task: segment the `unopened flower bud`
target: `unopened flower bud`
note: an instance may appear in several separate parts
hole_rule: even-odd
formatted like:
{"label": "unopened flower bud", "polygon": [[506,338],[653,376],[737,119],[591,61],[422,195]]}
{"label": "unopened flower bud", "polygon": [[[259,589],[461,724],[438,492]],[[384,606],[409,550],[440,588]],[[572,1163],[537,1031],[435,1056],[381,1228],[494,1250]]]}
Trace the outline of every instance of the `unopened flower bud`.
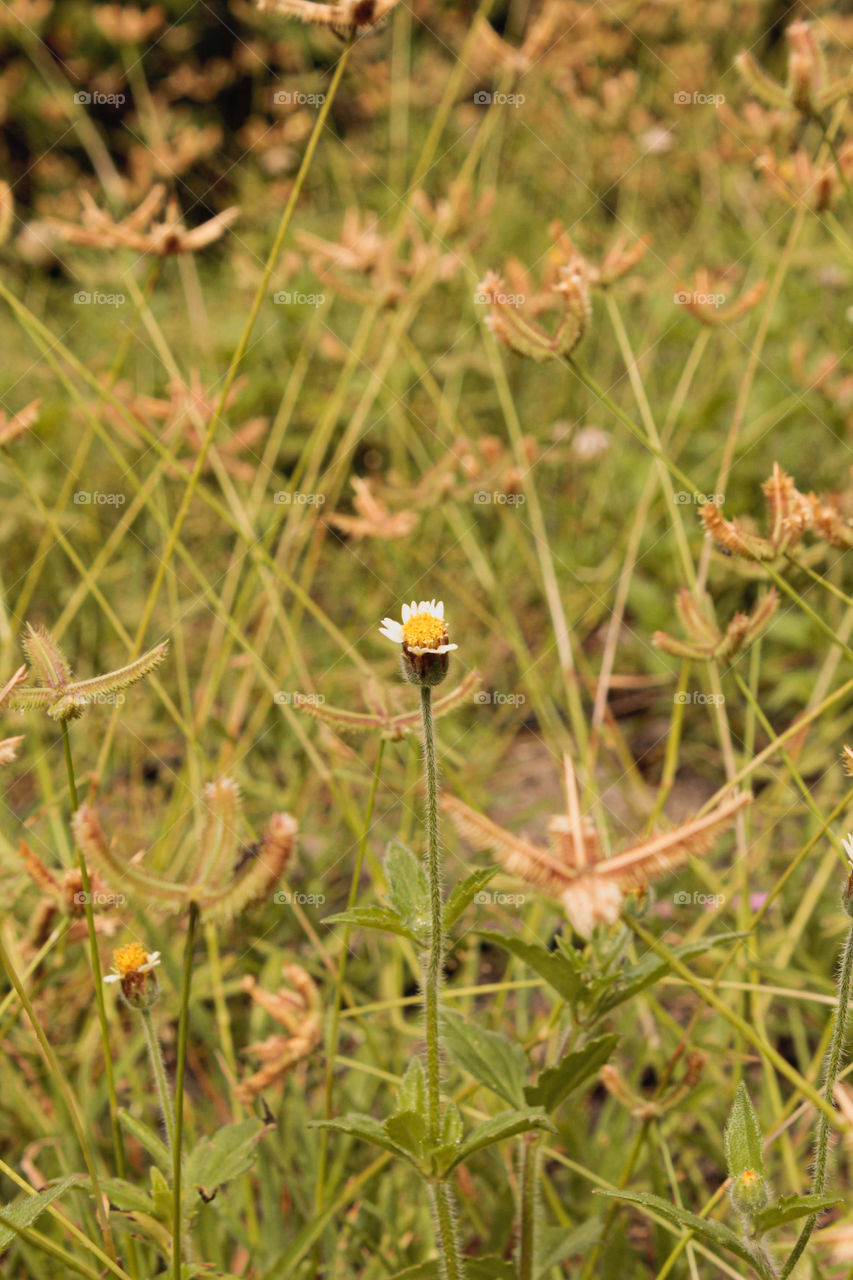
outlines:
{"label": "unopened flower bud", "polygon": [[730,1193],[732,1203],[738,1211],[752,1218],[767,1206],[769,1196],[765,1181],[759,1173],[752,1169],[746,1169],[732,1182]]}

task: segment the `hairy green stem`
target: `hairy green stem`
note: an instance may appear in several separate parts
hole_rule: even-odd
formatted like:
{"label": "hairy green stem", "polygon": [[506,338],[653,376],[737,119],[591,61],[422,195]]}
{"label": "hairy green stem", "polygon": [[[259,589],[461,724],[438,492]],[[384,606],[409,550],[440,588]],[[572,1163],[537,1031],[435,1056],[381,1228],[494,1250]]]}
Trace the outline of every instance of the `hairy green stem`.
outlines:
{"label": "hairy green stem", "polygon": [[175,1123],[174,1108],[165,1069],[159,1038],[154,1028],[150,1008],[143,1008],[141,1014],[145,1036],[166,1130],[169,1148],[173,1153],[175,1144]]}
{"label": "hairy green stem", "polygon": [[536,1273],[536,1204],[540,1146],[540,1134],[521,1136],[520,1205],[520,1216],[518,1266],[518,1280],[533,1280]]}
{"label": "hairy green stem", "polygon": [[182,1248],[181,1221],[182,1200],[181,1159],[183,1134],[184,1090],[188,1033],[188,1015],[192,978],[193,953],[199,913],[198,903],[192,902],[190,906],[184,960],[178,1032],[175,1098],[174,1142],[172,1146],[173,1170],[173,1280],[181,1280]]}
{"label": "hairy green stem", "polygon": [[421,685],[421,704],[426,792],[427,863],[429,891],[430,935],[424,996],[425,1002],[427,1059],[428,1115],[430,1139],[434,1144],[438,1142],[440,1129],[440,1047],[438,1017],[439,995],[443,957],[443,929],[440,855],[438,837],[437,771],[430,686]]}
{"label": "hairy green stem", "polygon": [[[849,1014],[849,1003],[853,978],[853,925],[848,932],[841,959],[838,980],[838,998],[831,1039],[826,1059],[823,1097],[828,1105],[833,1106],[835,1089],[846,1045]],[[827,1183],[830,1123],[826,1114],[822,1112],[818,1116],[814,1147],[813,1174],[811,1192],[817,1195],[824,1195]],[[812,1215],[806,1220],[790,1256],[782,1269],[782,1280],[790,1274],[803,1252],[810,1238],[818,1219],[818,1215]]]}
{"label": "hairy green stem", "polygon": [[[426,795],[427,863],[429,894],[430,930],[424,989],[426,1025],[428,1130],[431,1146],[437,1146],[440,1140],[440,1085],[441,1053],[439,1027],[439,1001],[444,948],[444,934],[439,836],[438,784],[432,705],[432,689],[423,683],[420,688]],[[440,1251],[443,1280],[462,1280],[464,1273],[456,1231],[452,1189],[446,1181],[432,1187],[438,1247]]]}

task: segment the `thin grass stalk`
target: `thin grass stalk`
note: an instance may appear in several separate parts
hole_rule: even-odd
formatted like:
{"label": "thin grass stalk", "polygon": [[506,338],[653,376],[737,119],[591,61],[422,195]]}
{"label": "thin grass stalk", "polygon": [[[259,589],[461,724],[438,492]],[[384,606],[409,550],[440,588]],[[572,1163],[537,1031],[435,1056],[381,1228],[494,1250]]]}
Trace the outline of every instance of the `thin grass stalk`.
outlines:
{"label": "thin grass stalk", "polygon": [[189,1004],[191,989],[194,944],[200,909],[194,901],[190,906],[185,947],[178,1032],[176,1072],[174,1141],[172,1147],[173,1169],[173,1280],[181,1280],[182,1262],[182,1168],[181,1161],[182,1155],[184,1108],[184,1094],[188,1033]]}
{"label": "thin grass stalk", "polygon": [[165,1069],[159,1038],[154,1027],[150,1008],[143,1008],[140,1012],[152,1069],[165,1126],[169,1150],[173,1153],[175,1145],[175,1123],[174,1108]]}

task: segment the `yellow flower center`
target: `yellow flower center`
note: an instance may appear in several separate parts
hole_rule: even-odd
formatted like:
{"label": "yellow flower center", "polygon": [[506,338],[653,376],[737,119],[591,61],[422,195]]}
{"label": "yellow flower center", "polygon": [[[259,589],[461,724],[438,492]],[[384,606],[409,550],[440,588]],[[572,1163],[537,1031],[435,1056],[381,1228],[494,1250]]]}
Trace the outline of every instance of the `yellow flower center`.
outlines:
{"label": "yellow flower center", "polygon": [[134,942],[116,950],[113,955],[113,965],[122,978],[138,971],[140,967],[147,963],[147,954],[139,943]]}
{"label": "yellow flower center", "polygon": [[437,647],[447,642],[447,633],[444,621],[426,613],[420,613],[411,616],[402,628],[404,643],[410,647],[430,649]]}
{"label": "yellow flower center", "polygon": [[745,1183],[750,1184],[758,1179],[755,1171],[751,1169],[748,1169],[743,1171],[740,1177],[741,1184]]}

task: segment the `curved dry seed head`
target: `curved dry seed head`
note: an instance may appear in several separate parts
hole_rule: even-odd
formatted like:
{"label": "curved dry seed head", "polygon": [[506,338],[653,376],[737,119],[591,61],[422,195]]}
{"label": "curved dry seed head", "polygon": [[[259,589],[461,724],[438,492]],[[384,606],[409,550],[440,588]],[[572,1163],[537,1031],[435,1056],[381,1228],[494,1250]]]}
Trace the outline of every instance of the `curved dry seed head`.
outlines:
{"label": "curved dry seed head", "polygon": [[31,428],[37,419],[41,403],[41,399],[36,399],[11,417],[0,412],[0,446],[8,445]]}
{"label": "curved dry seed head", "polygon": [[540,362],[555,357],[566,357],[574,350],[585,334],[591,315],[590,289],[587,267],[581,255],[573,251],[569,261],[560,264],[551,292],[563,306],[555,332],[551,335],[531,317],[549,308],[539,300],[525,309],[525,298],[508,291],[504,278],[490,269],[478,287],[478,299],[491,306],[486,321],[497,341],[518,354]]}
{"label": "curved dry seed head", "polygon": [[[209,857],[210,849],[214,847],[218,863],[227,852],[238,850],[234,828],[228,826],[229,815],[235,823],[238,800],[236,785],[223,779],[206,790],[205,798],[214,806],[215,817],[207,820],[199,842],[195,876],[187,883],[171,882],[120,857],[107,842],[97,811],[87,804],[82,805],[73,819],[73,830],[80,849],[104,874],[108,882],[147,905],[158,905],[167,910],[179,911],[196,902],[203,918],[210,921],[233,917],[272,891],[281,878],[294,850],[297,824],[291,815],[283,813],[274,814],[266,833],[256,848],[249,850],[241,866],[221,867],[218,883],[209,879],[214,863]],[[204,845],[205,833],[211,836],[212,845]]]}
{"label": "curved dry seed head", "polygon": [[167,256],[200,250],[218,239],[239,216],[239,207],[228,208],[207,221],[189,230],[184,227],[177,200],[169,199],[160,221],[155,221],[166,199],[166,186],[157,183],[139,206],[121,221],[116,222],[110,214],[98,208],[91,196],[84,191],[81,195],[83,211],[81,224],[75,224],[56,219],[47,219],[45,225],[66,242],[82,246],[105,249],[126,248],[139,253]]}
{"label": "curved dry seed head", "polygon": [[768,508],[769,528],[767,536],[758,535],[747,529],[736,520],[726,521],[715,503],[707,503],[700,510],[700,516],[706,529],[720,546],[733,554],[759,561],[771,560],[785,554],[798,544],[812,521],[812,502],[797,490],[791,477],[784,472],[778,463],[774,463],[773,474],[762,486]]}
{"label": "curved dry seed head", "polygon": [[26,665],[21,665],[18,669],[0,690],[0,711],[8,704],[15,689],[26,679],[28,672]]}
{"label": "curved dry seed head", "polygon": [[727,306],[720,306],[706,299],[717,296],[707,272],[697,274],[697,279],[693,289],[681,283],[676,295],[681,305],[706,327],[716,328],[729,325],[753,309],[763,297],[767,286],[766,280],[761,280],[747,290],[734,302]]}
{"label": "curved dry seed head", "polygon": [[808,500],[810,504],[812,525],[815,532],[829,544],[844,551],[853,545],[853,523],[846,519],[836,507],[821,500],[815,494],[810,494]]}
{"label": "curved dry seed head", "polygon": [[778,605],[778,595],[773,588],[757,602],[750,614],[736,613],[723,634],[717,627],[709,597],[703,594],[701,607],[692,592],[682,587],[676,599],[676,610],[687,637],[683,642],[661,631],[654,632],[653,642],[657,647],[676,657],[701,660],[729,660],[757,638],[769,623]]}
{"label": "curved dry seed head", "polygon": [[163,642],[122,668],[85,680],[74,680],[69,663],[57,642],[45,627],[27,625],[22,641],[22,646],[41,684],[17,688],[11,694],[11,705],[19,709],[43,709],[54,719],[65,720],[78,718],[92,702],[104,701],[141,680],[158,666],[166,656],[168,641]]}
{"label": "curved dry seed head", "polygon": [[[375,713],[359,713],[332,707],[317,701],[309,695],[295,694],[292,700],[292,705],[312,717],[342,732],[375,732],[388,739],[398,740],[412,733],[420,732],[420,711],[397,714],[381,711],[377,698],[371,699],[376,707]],[[480,674],[471,670],[456,688],[433,701],[433,717],[437,718],[454,709],[477,691],[481,682]]]}
{"label": "curved dry seed head", "polygon": [[793,109],[810,118],[818,118],[830,107],[853,91],[853,75],[845,76],[831,84],[827,84],[827,70],[822,47],[811,24],[799,20],[791,23],[786,32],[789,49],[786,84],[784,86],[768,75],[748,52],[741,52],[736,59],[736,65],[746,84],[759,99],[771,107]]}
{"label": "curved dry seed head", "polygon": [[577,813],[572,794],[573,773],[567,769],[568,813],[558,817],[559,828],[551,827],[558,839],[546,848],[511,833],[451,795],[442,795],[441,804],[465,839],[477,850],[491,850],[508,871],[543,889],[550,897],[560,900],[572,925],[579,934],[587,937],[597,923],[612,924],[618,920],[627,891],[644,891],[650,882],[684,864],[689,856],[703,855],[753,797],[747,793],[736,794],[709,813],[663,833],[653,833],[650,838],[611,857],[602,857],[597,835],[588,840],[583,818]]}
{"label": "curved dry seed head", "polygon": [[850,777],[853,777],[853,749],[848,745],[844,745],[841,757],[845,774]]}
{"label": "curved dry seed head", "polygon": [[255,1055],[261,1063],[259,1070],[241,1082],[236,1092],[246,1106],[271,1085],[282,1081],[297,1063],[309,1055],[323,1040],[322,1004],[319,989],[307,972],[298,965],[283,963],[283,974],[290,987],[282,986],[276,994],[258,986],[254,978],[246,976],[243,981],[243,989],[283,1027],[288,1034],[272,1036],[263,1041],[247,1046],[242,1052]]}

